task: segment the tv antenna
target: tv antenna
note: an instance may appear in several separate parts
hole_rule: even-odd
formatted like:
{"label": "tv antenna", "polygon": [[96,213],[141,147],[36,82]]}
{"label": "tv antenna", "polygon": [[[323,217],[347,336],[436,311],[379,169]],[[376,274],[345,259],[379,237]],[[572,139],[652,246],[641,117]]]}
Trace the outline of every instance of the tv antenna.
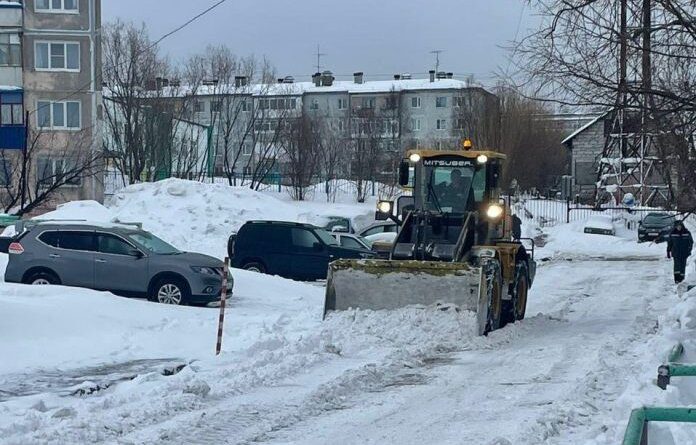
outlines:
{"label": "tv antenna", "polygon": [[317,57],[316,72],[321,72],[321,58],[324,56],[328,55],[328,54],[320,52],[320,45],[318,44],[317,46],[316,59]]}
{"label": "tv antenna", "polygon": [[440,58],[440,54],[445,51],[444,50],[439,49],[435,50],[430,51],[430,54],[435,54],[436,61],[435,66],[435,72],[437,73],[439,72]]}

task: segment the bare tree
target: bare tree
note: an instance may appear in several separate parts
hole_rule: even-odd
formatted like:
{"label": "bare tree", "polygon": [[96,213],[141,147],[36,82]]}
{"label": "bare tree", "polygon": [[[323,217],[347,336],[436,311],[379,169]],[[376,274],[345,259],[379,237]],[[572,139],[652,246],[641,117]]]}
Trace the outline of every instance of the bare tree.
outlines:
{"label": "bare tree", "polygon": [[453,97],[452,118],[453,126],[452,133],[453,137],[458,140],[470,139],[475,147],[495,148],[500,146],[500,105],[497,97],[481,88],[463,88]]}
{"label": "bare tree", "polygon": [[281,150],[281,155],[284,176],[289,180],[291,198],[300,201],[305,200],[308,187],[319,171],[322,161],[320,140],[321,134],[319,121],[315,118],[308,116],[304,116],[294,119],[288,119],[282,127],[278,143]]}
{"label": "bare tree", "polygon": [[340,119],[332,123],[325,120],[315,121],[315,125],[319,126],[318,131],[319,135],[318,140],[321,165],[321,172],[325,181],[325,191],[327,202],[335,202],[336,198],[338,184],[336,180],[340,177],[346,177],[348,170],[346,167],[347,158],[346,147],[348,144],[346,136],[349,125],[349,119],[338,118]]}
{"label": "bare tree", "polygon": [[102,152],[91,145],[91,128],[81,130],[68,136],[59,133],[38,128],[33,129],[28,127],[26,146],[25,150],[0,150],[0,206],[3,212],[21,216],[31,213],[49,204],[66,189],[83,187],[83,181],[96,181],[95,176],[102,171]]}

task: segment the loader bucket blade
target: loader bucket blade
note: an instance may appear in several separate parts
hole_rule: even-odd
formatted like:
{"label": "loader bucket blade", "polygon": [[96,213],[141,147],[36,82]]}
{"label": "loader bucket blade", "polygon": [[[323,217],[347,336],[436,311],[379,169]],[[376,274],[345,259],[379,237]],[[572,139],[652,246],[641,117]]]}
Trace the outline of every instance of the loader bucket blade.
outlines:
{"label": "loader bucket blade", "polygon": [[413,305],[421,305],[426,306],[440,303],[456,305],[460,309],[474,312],[477,316],[479,335],[484,333],[488,309],[487,294],[481,268],[464,263],[456,263],[402,260],[336,260],[329,265],[324,312],[324,317],[328,312],[352,309],[387,310]]}

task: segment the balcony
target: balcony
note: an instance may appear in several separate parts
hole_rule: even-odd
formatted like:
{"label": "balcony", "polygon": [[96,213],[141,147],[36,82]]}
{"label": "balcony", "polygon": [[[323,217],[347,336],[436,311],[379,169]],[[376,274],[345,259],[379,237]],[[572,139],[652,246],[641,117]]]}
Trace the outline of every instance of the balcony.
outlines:
{"label": "balcony", "polygon": [[16,1],[0,0],[0,28],[22,28],[22,11],[23,11],[21,2]]}
{"label": "balcony", "polygon": [[24,148],[26,128],[24,120],[23,95],[23,91],[18,88],[5,88],[0,89],[0,150],[10,149],[20,150]]}

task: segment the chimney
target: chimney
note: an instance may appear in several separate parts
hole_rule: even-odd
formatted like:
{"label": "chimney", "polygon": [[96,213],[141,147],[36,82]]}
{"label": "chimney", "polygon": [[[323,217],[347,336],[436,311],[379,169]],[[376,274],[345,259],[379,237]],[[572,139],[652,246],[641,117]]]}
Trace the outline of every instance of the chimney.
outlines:
{"label": "chimney", "polygon": [[321,73],[318,72],[312,75],[312,81],[316,87],[322,86],[321,85]]}
{"label": "chimney", "polygon": [[278,78],[277,81],[279,84],[283,84],[284,82],[284,78]]}
{"label": "chimney", "polygon": [[437,73],[437,79],[445,79],[446,77],[446,73],[443,71],[441,71]]}
{"label": "chimney", "polygon": [[434,82],[435,80],[435,70],[429,70],[429,80],[430,82]]}
{"label": "chimney", "polygon": [[291,84],[295,83],[294,82],[294,77],[289,75],[284,77],[284,83]]}
{"label": "chimney", "polygon": [[453,79],[453,72],[447,72],[446,74],[446,78],[449,79]]}
{"label": "chimney", "polygon": [[400,76],[405,80],[409,80],[412,79],[412,75],[409,73],[404,73]]}
{"label": "chimney", "polygon": [[401,75],[399,74],[395,74],[394,76],[394,80],[399,80],[401,79]]}
{"label": "chimney", "polygon": [[248,84],[248,78],[245,76],[235,76],[235,87],[237,88],[245,86]]}
{"label": "chimney", "polygon": [[335,79],[331,71],[327,70],[322,73],[321,78],[321,82],[323,86],[332,86],[334,79]]}
{"label": "chimney", "polygon": [[356,72],[353,74],[354,78],[354,83],[358,84],[362,84],[363,82],[363,72]]}

